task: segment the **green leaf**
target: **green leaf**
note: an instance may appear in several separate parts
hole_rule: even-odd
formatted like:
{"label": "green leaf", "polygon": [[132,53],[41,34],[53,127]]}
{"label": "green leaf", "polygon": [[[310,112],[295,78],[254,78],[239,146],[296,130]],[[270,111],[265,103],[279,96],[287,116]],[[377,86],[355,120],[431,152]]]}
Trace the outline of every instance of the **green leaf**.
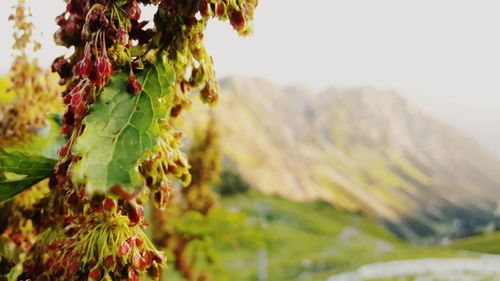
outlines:
{"label": "green leaf", "polygon": [[26,177],[21,179],[13,180],[6,180],[0,181],[0,203],[14,196],[28,188],[45,179],[47,176],[41,177]]}
{"label": "green leaf", "polygon": [[142,86],[142,91],[137,95],[130,94],[127,89],[128,74],[123,72],[115,73],[111,78],[109,83],[98,97],[89,114],[84,120],[85,129],[74,145],[72,151],[73,155],[80,156],[80,160],[72,165],[72,179],[75,184],[86,184],[88,192],[105,192],[114,185],[120,185],[130,190],[141,185],[142,181],[137,169],[140,160],[146,150],[150,149],[158,143],[160,131],[159,121],[165,119],[172,104],[172,87],[175,77],[173,68],[167,64],[159,61],[148,67],[136,77]]}
{"label": "green leaf", "polygon": [[56,160],[36,155],[31,155],[19,152],[8,152],[3,149],[0,149],[0,202],[6,200],[48,177],[52,174],[57,161]]}
{"label": "green leaf", "polygon": [[51,174],[57,161],[56,160],[36,155],[31,155],[19,152],[7,152],[0,148],[0,171],[8,172],[13,173],[20,175],[35,176],[42,176]]}

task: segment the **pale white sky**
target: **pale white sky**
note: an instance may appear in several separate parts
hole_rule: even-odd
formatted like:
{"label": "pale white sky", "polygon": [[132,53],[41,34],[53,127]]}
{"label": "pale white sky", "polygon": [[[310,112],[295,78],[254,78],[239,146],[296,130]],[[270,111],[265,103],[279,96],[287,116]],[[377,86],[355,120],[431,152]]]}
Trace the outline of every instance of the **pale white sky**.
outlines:
{"label": "pale white sky", "polygon": [[[279,85],[300,84],[316,89],[321,89],[331,85],[340,86],[350,86],[369,85],[397,90],[410,100],[431,114],[471,135],[500,157],[500,1],[495,0],[274,0],[260,0],[255,19],[255,34],[248,38],[240,38],[225,24],[211,23],[206,35],[207,47],[213,56],[219,77],[235,74],[265,77]],[[52,36],[56,28],[53,17],[65,8],[62,0],[28,0],[35,16],[35,24],[45,35],[41,40],[44,47],[39,55],[42,65],[50,65],[51,60],[57,55],[63,54],[65,48],[53,47]],[[0,0],[0,73],[5,72],[10,64],[11,28],[6,19],[15,0]]]}

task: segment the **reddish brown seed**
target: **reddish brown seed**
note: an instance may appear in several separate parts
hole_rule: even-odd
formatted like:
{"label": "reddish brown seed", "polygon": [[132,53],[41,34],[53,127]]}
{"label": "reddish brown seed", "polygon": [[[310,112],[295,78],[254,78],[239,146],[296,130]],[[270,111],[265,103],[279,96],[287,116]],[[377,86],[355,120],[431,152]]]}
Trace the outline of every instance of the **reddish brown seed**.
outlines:
{"label": "reddish brown seed", "polygon": [[141,238],[137,237],[136,239],[135,237],[135,242],[137,246],[137,247],[141,247],[143,243],[143,240]]}
{"label": "reddish brown seed", "polygon": [[150,267],[149,267],[147,271],[149,276],[154,280],[155,280],[159,279],[160,275],[160,272],[158,264],[154,261],[153,261]]}
{"label": "reddish brown seed", "polygon": [[57,72],[60,76],[62,78],[67,78],[71,77],[72,73],[72,67],[70,63],[65,59],[61,57],[59,57],[52,63],[51,68],[52,72]]}
{"label": "reddish brown seed", "polygon": [[67,135],[72,132],[73,128],[73,126],[68,124],[63,124],[63,127],[62,125],[61,131],[63,135]]}
{"label": "reddish brown seed", "polygon": [[140,84],[134,75],[130,75],[128,81],[127,88],[129,92],[133,94],[137,94],[141,92],[141,88],[142,88]]}
{"label": "reddish brown seed", "polygon": [[132,264],[134,268],[139,269],[141,269],[141,264],[142,264],[141,260],[143,259],[140,253],[138,252],[136,252],[133,256],[132,260]]}
{"label": "reddish brown seed", "polygon": [[136,205],[134,206],[130,205],[130,206],[128,209],[128,217],[130,221],[130,225],[132,226],[136,225],[140,222],[142,221],[144,213],[143,207],[140,205]]}
{"label": "reddish brown seed", "polygon": [[89,272],[88,277],[89,279],[94,280],[100,280],[102,275],[101,276],[101,271],[97,267],[93,269]]}
{"label": "reddish brown seed", "polygon": [[144,255],[144,259],[145,261],[148,266],[153,262],[154,254],[151,250],[148,250]]}
{"label": "reddish brown seed", "polygon": [[129,253],[130,249],[130,248],[129,244],[125,241],[120,245],[119,249],[119,253],[121,256],[125,256]]}
{"label": "reddish brown seed", "polygon": [[130,3],[130,5],[127,11],[127,17],[133,20],[138,20],[140,19],[141,11],[139,6],[136,0],[131,0]]}
{"label": "reddish brown seed", "polygon": [[79,266],[78,262],[74,261],[72,261],[69,266],[68,269],[68,273],[72,274],[76,272],[79,268]]}
{"label": "reddish brown seed", "polygon": [[114,259],[112,255],[110,255],[106,257],[103,261],[104,268],[105,267],[109,269],[114,265]]}
{"label": "reddish brown seed", "polygon": [[106,56],[103,55],[97,59],[97,66],[96,70],[97,70],[96,76],[94,80],[94,83],[99,86],[104,86],[108,81],[112,73],[112,66],[109,60]]}
{"label": "reddish brown seed", "polygon": [[230,18],[230,22],[233,27],[234,28],[238,31],[240,31],[244,29],[245,25],[245,19],[241,11],[233,11],[231,14]]}
{"label": "reddish brown seed", "polygon": [[136,271],[132,269],[132,270],[129,271],[129,281],[139,281],[139,276],[137,272],[138,271]]}
{"label": "reddish brown seed", "polygon": [[127,239],[126,242],[129,246],[130,248],[134,248],[136,245],[136,239],[135,237],[131,237]]}
{"label": "reddish brown seed", "polygon": [[116,38],[118,42],[122,45],[127,45],[129,41],[129,34],[121,27],[117,30],[116,34]]}
{"label": "reddish brown seed", "polygon": [[226,9],[225,4],[222,2],[220,2],[216,4],[216,15],[219,17],[223,17],[225,13]]}
{"label": "reddish brown seed", "polygon": [[71,193],[68,197],[68,204],[71,205],[76,205],[78,202],[78,197],[76,193],[75,192]]}
{"label": "reddish brown seed", "polygon": [[84,56],[82,60],[81,60],[76,64],[75,69],[76,74],[82,77],[87,77],[90,75],[92,68],[91,61],[90,45],[86,45],[84,51]]}
{"label": "reddish brown seed", "polygon": [[199,9],[200,13],[204,18],[208,18],[210,15],[210,8],[207,0],[201,0],[199,4]]}
{"label": "reddish brown seed", "polygon": [[56,24],[60,26],[64,24],[66,21],[65,16],[64,18],[64,14],[61,14],[57,16],[56,19]]}
{"label": "reddish brown seed", "polygon": [[89,260],[88,260],[87,264],[89,267],[93,267],[97,264],[96,263],[95,259],[91,259]]}
{"label": "reddish brown seed", "polygon": [[105,201],[104,199],[103,208],[104,210],[110,212],[108,211],[112,211],[115,207],[116,205],[114,201],[114,200],[108,197],[106,197]]}

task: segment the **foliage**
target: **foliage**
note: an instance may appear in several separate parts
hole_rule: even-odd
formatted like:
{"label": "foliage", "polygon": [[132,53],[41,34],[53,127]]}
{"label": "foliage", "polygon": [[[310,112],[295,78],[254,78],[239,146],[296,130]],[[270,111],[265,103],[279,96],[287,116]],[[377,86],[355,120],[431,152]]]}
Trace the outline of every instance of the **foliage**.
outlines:
{"label": "foliage", "polygon": [[51,175],[53,173],[56,160],[36,155],[29,155],[17,152],[10,153],[0,148],[0,202],[1,202],[21,192],[28,187],[32,186]]}
{"label": "foliage", "polygon": [[495,254],[500,254],[500,232],[494,232],[482,235],[476,235],[456,240],[451,243],[450,247],[454,249],[460,249],[464,250],[484,253]]}
{"label": "foliage", "polygon": [[426,247],[410,246],[400,240],[374,220],[370,218],[339,210],[329,204],[320,202],[311,202],[307,203],[293,202],[282,198],[265,195],[250,189],[249,193],[222,198],[221,206],[233,210],[237,210],[249,220],[257,222],[262,226],[259,235],[265,244],[258,247],[228,247],[220,243],[215,243],[225,274],[231,276],[230,280],[258,280],[258,249],[264,249],[267,253],[267,264],[268,280],[284,281],[289,280],[327,280],[330,275],[353,270],[365,264],[392,260],[449,257],[473,257],[478,255],[465,253],[444,247]]}
{"label": "foliage", "polygon": [[153,213],[155,217],[153,239],[160,247],[165,248],[168,257],[173,266],[185,280],[220,280],[222,271],[219,262],[219,252],[215,247],[221,245],[232,248],[248,244],[254,245],[260,242],[258,231],[252,229],[253,225],[249,225],[246,216],[239,212],[231,212],[218,204],[219,198],[212,188],[219,179],[221,160],[219,137],[215,120],[212,116],[204,130],[197,128],[192,144],[188,154],[190,160],[192,180],[190,184],[184,188],[174,190],[173,197],[165,211],[156,208]]}
{"label": "foliage", "polygon": [[[217,136],[213,122],[210,122],[208,128],[202,136],[198,133],[189,152],[189,157],[191,165],[190,172],[192,179],[189,185],[182,189],[175,192],[171,201],[165,211],[158,207],[154,211],[154,216],[159,219],[154,220],[156,230],[153,236],[156,243],[170,252],[174,259],[174,268],[187,280],[209,280],[209,272],[206,272],[207,264],[213,264],[215,259],[214,253],[211,246],[212,236],[217,229],[209,227],[214,222],[212,214],[214,210],[216,199],[215,193],[210,188],[211,184],[217,178],[220,164],[220,156]],[[200,263],[206,265],[200,267]]]}
{"label": "foliage", "polygon": [[222,172],[221,177],[221,182],[218,184],[217,189],[222,196],[228,196],[235,195],[241,193],[245,193],[249,191],[250,187],[249,183],[242,178],[240,174],[230,169],[227,169]]}
{"label": "foliage", "polygon": [[[217,102],[218,87],[211,59],[206,52],[203,43],[203,32],[210,18],[227,19],[240,35],[249,35],[256,1],[197,0],[189,1],[165,0],[157,1],[141,0],[141,4],[152,5],[158,9],[151,24],[140,20],[141,8],[137,0],[69,0],[64,12],[56,18],[59,29],[54,37],[57,44],[71,48],[71,53],[54,59],[51,70],[59,74],[65,111],[61,121],[61,134],[66,137],[58,152],[56,165],[42,156],[22,156],[27,167],[40,168],[42,161],[44,174],[35,174],[31,169],[24,169],[24,182],[33,177],[40,179],[49,175],[48,190],[41,187],[32,189],[35,200],[18,195],[1,207],[13,207],[2,237],[18,245],[19,251],[9,257],[18,263],[9,278],[21,280],[136,280],[145,275],[158,280],[165,258],[146,237],[146,222],[144,215],[150,196],[154,199],[157,210],[161,210],[168,202],[175,177],[185,185],[190,183],[189,165],[181,147],[182,134],[173,127],[174,119],[191,104],[187,93],[198,88],[202,100],[212,105]],[[38,79],[41,73],[36,63],[28,60],[25,50],[30,43],[33,26],[26,21],[24,0],[20,1],[12,18],[15,22],[15,47],[21,52],[11,71],[12,88],[16,91],[15,99],[2,109],[0,116],[2,140],[33,140],[30,136],[40,127],[46,124],[42,114],[55,110],[49,101],[39,98],[41,93],[55,101],[48,78]],[[213,197],[191,192],[199,188],[188,188],[180,192],[192,198],[190,208],[207,216],[214,202]],[[10,160],[21,156],[20,152],[8,152],[1,166],[6,172],[1,180],[12,180]],[[193,177],[191,185],[201,187],[206,179]],[[178,223],[178,231],[185,231],[188,224]],[[12,194],[20,190],[21,186],[7,189]],[[200,217],[189,215],[191,221],[197,221]],[[22,150],[26,151],[26,145],[18,145]],[[193,174],[198,175],[195,162]],[[54,140],[52,149],[59,147]],[[44,148],[43,155],[51,150]]]}
{"label": "foliage", "polygon": [[[0,263],[20,266],[20,260],[35,242],[37,233],[33,226],[40,216],[40,210],[37,206],[48,193],[47,181],[43,179],[51,175],[54,170],[56,151],[64,140],[60,135],[59,126],[56,121],[56,115],[46,116],[47,112],[59,112],[61,108],[57,94],[60,88],[57,82],[57,74],[52,74],[40,68],[36,60],[31,60],[27,54],[30,49],[36,52],[39,47],[38,43],[32,40],[34,28],[29,20],[30,12],[26,7],[24,0],[20,0],[9,20],[14,23],[14,36],[15,42],[13,46],[15,57],[8,76],[0,78],[0,144],[1,150],[0,178],[1,200],[11,199],[0,203],[0,211],[2,215],[0,221],[0,251],[2,255]],[[31,186],[26,192],[19,192]],[[2,268],[1,279],[4,273]]]}
{"label": "foliage", "polygon": [[[165,119],[171,103],[171,85],[174,81],[173,72],[170,66],[157,62],[149,67],[137,76],[137,80],[142,84],[142,91],[136,95],[130,95],[126,90],[128,75],[122,72],[115,74],[93,105],[91,113],[83,121],[85,129],[74,145],[72,154],[82,158],[72,167],[73,182],[80,184],[86,184],[88,192],[107,192],[109,187],[120,184],[124,187],[129,188],[141,185],[141,176],[135,169],[144,151],[153,148],[160,134],[159,121]],[[159,101],[162,97],[166,101]]]}

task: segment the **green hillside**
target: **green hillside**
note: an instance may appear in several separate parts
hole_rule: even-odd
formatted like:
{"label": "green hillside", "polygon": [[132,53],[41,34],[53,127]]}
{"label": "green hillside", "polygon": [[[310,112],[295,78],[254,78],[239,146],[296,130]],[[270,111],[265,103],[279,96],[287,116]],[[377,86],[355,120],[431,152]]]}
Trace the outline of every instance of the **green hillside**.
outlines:
{"label": "green hillside", "polygon": [[[454,257],[462,255],[456,251],[445,248],[422,248],[412,247],[400,240],[373,220],[365,217],[340,211],[328,204],[318,202],[312,203],[298,203],[275,197],[271,197],[253,191],[246,194],[223,198],[222,204],[232,210],[238,210],[246,214],[251,221],[259,220],[266,243],[266,248],[268,259],[268,280],[324,280],[329,276],[336,273],[352,270],[364,264],[397,259],[408,259],[428,257]],[[259,249],[243,247],[238,249],[230,248],[218,248],[221,253],[221,261],[226,275],[232,280],[257,280],[258,265],[257,258]]]}
{"label": "green hillside", "polygon": [[500,232],[495,232],[490,234],[478,235],[469,237],[453,241],[451,248],[464,250],[492,254],[500,254]]}
{"label": "green hillside", "polygon": [[500,202],[499,180],[500,163],[467,137],[426,115],[393,92],[369,88],[340,89],[332,88],[319,94],[300,87],[281,88],[261,79],[231,77],[221,81],[221,96],[219,106],[209,113],[208,107],[195,102],[193,114],[186,114],[186,124],[202,122],[210,114],[215,116],[221,132],[221,145],[225,160],[240,171],[243,177],[255,188],[263,193],[281,196],[290,200],[308,202],[318,200],[330,203],[340,209],[375,217],[386,225],[400,237],[411,239],[437,235],[447,235],[457,232],[452,226],[453,220],[463,220],[475,227],[483,226],[493,219],[497,202]]}

